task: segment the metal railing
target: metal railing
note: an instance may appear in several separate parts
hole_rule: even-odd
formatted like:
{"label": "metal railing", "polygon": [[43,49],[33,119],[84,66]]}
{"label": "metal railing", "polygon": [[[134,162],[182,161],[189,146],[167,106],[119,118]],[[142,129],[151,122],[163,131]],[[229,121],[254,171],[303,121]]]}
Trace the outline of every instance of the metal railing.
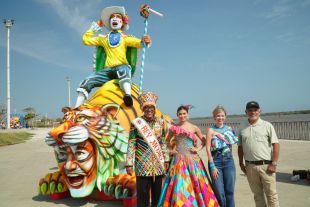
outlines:
{"label": "metal railing", "polygon": [[[310,121],[287,121],[285,122],[271,122],[274,127],[276,132],[279,139],[302,140],[305,140],[310,141]],[[206,128],[210,127],[212,123],[202,122],[204,121],[200,121],[195,123],[204,133]],[[233,128],[233,129],[238,130],[240,123],[236,122],[227,122],[227,124]]]}
{"label": "metal railing", "polygon": [[303,140],[305,140],[310,141],[310,121],[291,121],[289,122],[270,122],[272,123],[274,127],[278,137],[281,139]]}

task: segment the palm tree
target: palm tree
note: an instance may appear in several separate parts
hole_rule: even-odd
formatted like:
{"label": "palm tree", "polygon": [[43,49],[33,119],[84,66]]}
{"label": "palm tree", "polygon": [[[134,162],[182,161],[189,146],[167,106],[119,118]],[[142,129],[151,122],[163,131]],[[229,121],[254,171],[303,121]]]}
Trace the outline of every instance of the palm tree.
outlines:
{"label": "palm tree", "polygon": [[5,128],[6,117],[7,111],[6,105],[2,104],[0,106],[0,121],[1,125],[0,127]]}
{"label": "palm tree", "polygon": [[26,107],[28,108],[24,108],[23,111],[24,112],[25,112],[24,120],[28,122],[28,123],[30,122],[31,124],[28,124],[32,127],[34,127],[33,121],[35,117],[37,117],[39,114],[38,115],[33,107]]}

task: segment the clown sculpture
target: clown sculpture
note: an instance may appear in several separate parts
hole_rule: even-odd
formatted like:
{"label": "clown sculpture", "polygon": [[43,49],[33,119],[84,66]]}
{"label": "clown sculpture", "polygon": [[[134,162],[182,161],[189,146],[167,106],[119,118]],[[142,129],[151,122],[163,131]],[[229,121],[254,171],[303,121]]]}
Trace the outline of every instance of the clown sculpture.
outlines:
{"label": "clown sculpture", "polygon": [[65,115],[62,123],[57,127],[50,131],[45,141],[48,145],[53,147],[58,165],[58,167],[64,183],[69,190],[72,197],[84,197],[90,195],[96,186],[100,191],[103,187],[108,177],[119,173],[119,162],[123,161],[125,157],[124,152],[126,152],[128,135],[125,130],[114,121],[119,106],[115,104],[108,104],[104,106],[92,106],[88,104],[84,104],[77,109],[67,108],[62,109]]}
{"label": "clown sculpture", "polygon": [[[127,48],[131,47],[136,48],[141,48],[144,44],[148,45],[152,42],[150,36],[146,35],[141,39],[136,38],[132,36],[124,34],[123,31],[128,29],[128,17],[126,14],[124,7],[116,6],[106,7],[101,14],[101,20],[97,22],[93,22],[89,30],[87,30],[83,37],[83,44],[91,46],[99,46],[104,49],[105,57],[105,62],[103,68],[94,72],[84,80],[80,84],[79,88],[77,89],[78,95],[75,107],[77,107],[83,103],[87,99],[90,92],[94,87],[99,87],[110,80],[114,79],[118,79],[120,88],[124,91],[125,95],[122,97],[126,106],[132,106],[131,85],[132,85],[131,80],[132,69],[128,62],[126,55]],[[102,29],[102,23],[110,32],[106,35],[93,36],[94,34]]]}
{"label": "clown sculpture", "polygon": [[[126,107],[123,103],[122,92],[119,87],[117,80],[112,80],[102,86],[83,104],[77,108],[73,108],[67,107],[63,109],[64,116],[60,125],[50,131],[45,140],[48,146],[53,147],[58,167],[57,171],[48,173],[40,179],[38,187],[39,194],[45,195],[66,197],[70,196],[79,198],[88,196],[97,197],[98,192],[117,198],[128,198],[135,197],[136,193],[136,180],[135,174],[128,176],[120,163],[126,161],[126,157],[131,121],[142,115],[140,107],[142,95],[139,99],[139,89],[137,85],[133,84],[131,91],[133,98],[133,107]],[[156,117],[163,117],[164,121],[170,123],[172,120],[156,108]],[[161,128],[156,127],[156,133],[160,133]],[[102,198],[97,199],[102,201]]]}
{"label": "clown sculpture", "polygon": [[[105,200],[107,195],[119,199],[136,198],[136,174],[126,174],[123,165],[126,160],[126,156],[131,122],[142,115],[141,109],[150,108],[154,116],[162,118],[156,118],[155,141],[157,140],[157,135],[162,134],[158,143],[163,144],[164,131],[162,125],[164,121],[168,123],[173,121],[159,111],[155,106],[157,96],[149,93],[145,96],[139,96],[140,92],[137,84],[132,84],[131,79],[136,67],[137,53],[137,48],[150,46],[151,40],[146,34],[141,40],[123,33],[128,27],[128,19],[124,7],[114,6],[103,9],[100,21],[92,23],[91,28],[83,35],[83,42],[87,45],[96,46],[97,52],[95,59],[96,71],[83,81],[78,89],[78,96],[75,108],[67,107],[63,109],[64,115],[62,122],[49,132],[45,140],[48,146],[53,147],[59,171],[48,173],[40,179],[38,187],[39,194],[50,195],[54,200],[70,196],[80,198],[89,196],[96,199]],[[156,166],[160,166],[161,171],[153,176],[161,175],[165,170],[162,153],[154,153],[162,155],[160,161]],[[95,33],[101,30],[104,25],[111,33],[94,37]],[[87,98],[93,87],[100,87],[92,96]],[[140,107],[142,99],[146,101],[154,102],[153,106],[149,103]],[[148,95],[154,99],[147,99]],[[164,152],[166,147],[161,147]]]}

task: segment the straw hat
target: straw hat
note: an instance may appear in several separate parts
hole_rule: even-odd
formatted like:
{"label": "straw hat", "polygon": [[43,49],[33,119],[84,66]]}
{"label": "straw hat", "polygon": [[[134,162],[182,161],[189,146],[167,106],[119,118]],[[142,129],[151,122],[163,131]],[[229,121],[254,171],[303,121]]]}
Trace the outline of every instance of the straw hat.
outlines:
{"label": "straw hat", "polygon": [[[108,30],[112,30],[112,28],[110,26],[110,19],[111,15],[116,13],[120,14],[124,17],[126,14],[125,8],[121,6],[110,6],[112,7],[107,7],[102,10],[101,15],[101,19],[103,23],[103,24]],[[128,25],[123,23],[123,30],[127,30],[129,27]]]}

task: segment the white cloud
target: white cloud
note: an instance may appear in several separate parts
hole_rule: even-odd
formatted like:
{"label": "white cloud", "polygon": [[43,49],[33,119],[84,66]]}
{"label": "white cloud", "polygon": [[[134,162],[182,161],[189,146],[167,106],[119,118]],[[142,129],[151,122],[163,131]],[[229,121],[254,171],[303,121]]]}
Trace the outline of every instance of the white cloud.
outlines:
{"label": "white cloud", "polygon": [[289,14],[292,8],[286,5],[276,5],[272,7],[272,10],[265,15],[265,18],[270,19],[275,19],[284,17],[289,15],[291,14]]}
{"label": "white cloud", "polygon": [[277,40],[282,42],[291,44],[296,45],[310,45],[310,40],[309,35],[310,27],[306,28],[302,31],[297,32],[295,31],[291,31],[277,35],[275,38]]}
{"label": "white cloud", "polygon": [[[89,65],[84,63],[83,60],[78,59],[74,56],[74,52],[73,50],[65,46],[64,40],[58,32],[51,29],[52,30],[39,30],[28,24],[29,25],[21,25],[18,27],[14,28],[14,33],[11,40],[15,42],[11,42],[11,49],[19,53],[43,62],[64,68],[72,70],[73,67],[76,71],[80,68],[91,67],[91,58],[92,54],[89,54]],[[77,0],[73,1],[55,0],[34,0],[34,1],[47,6],[59,16],[64,24],[80,35],[89,27],[91,20],[88,20],[86,16],[93,13],[94,10],[100,2],[99,0],[87,1]],[[6,44],[0,42],[0,47],[6,47]],[[35,41],[28,41],[33,39],[35,36]]]}
{"label": "white cloud", "polygon": [[304,0],[302,4],[302,6],[306,7],[306,6],[310,5],[310,0]]}
{"label": "white cloud", "polygon": [[97,5],[101,2],[97,0],[93,1],[75,1],[71,2],[73,1],[55,0],[47,0],[49,1],[41,0],[35,0],[38,2],[44,4],[48,4],[54,10],[67,26],[68,26],[80,34],[81,34],[86,31],[84,29],[89,27],[91,21],[87,18],[87,15],[93,12]]}
{"label": "white cloud", "polygon": [[[33,39],[34,35],[31,30],[27,31],[23,29],[23,33],[19,32],[21,30],[16,29],[11,40],[11,50],[43,62],[71,70],[74,69],[76,70],[83,67],[81,61],[75,59],[72,55],[72,49],[64,47],[61,43],[63,42],[56,37],[59,36],[52,31],[37,31],[35,35],[36,37],[36,41],[28,41]],[[0,42],[0,46],[6,48],[6,44],[1,43]]]}
{"label": "white cloud", "polygon": [[271,10],[265,13],[263,16],[267,19],[275,20],[284,18],[292,15],[295,14],[300,7],[306,7],[310,5],[310,0],[297,0],[299,1],[293,0],[278,0],[271,8]]}

